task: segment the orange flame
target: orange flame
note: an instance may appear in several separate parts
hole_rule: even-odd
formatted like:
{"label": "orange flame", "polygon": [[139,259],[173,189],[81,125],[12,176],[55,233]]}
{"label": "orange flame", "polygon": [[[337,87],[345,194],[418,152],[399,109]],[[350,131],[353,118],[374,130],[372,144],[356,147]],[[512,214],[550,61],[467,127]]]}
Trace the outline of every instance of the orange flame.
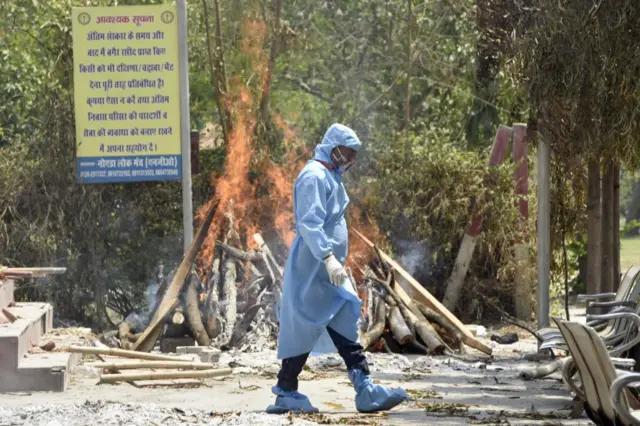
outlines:
{"label": "orange flame", "polygon": [[[283,164],[277,164],[270,160],[266,148],[261,146],[258,152],[254,149],[259,98],[266,82],[267,58],[263,49],[266,27],[262,22],[248,20],[244,26],[243,51],[251,64],[251,68],[255,75],[253,86],[236,78],[232,83],[232,89],[226,100],[229,110],[233,111],[232,128],[229,134],[224,173],[221,177],[211,176],[211,184],[215,191],[215,197],[200,209],[197,216],[200,221],[212,203],[219,202],[209,233],[201,249],[199,263],[205,269],[211,262],[216,239],[222,239],[221,231],[227,226],[223,215],[231,211],[235,219],[235,231],[245,239],[247,248],[255,247],[252,236],[261,230],[265,233],[274,230],[286,246],[290,247],[295,236],[293,228],[293,186],[297,176],[312,153],[304,144],[282,116],[276,114],[271,118],[283,135],[285,152]],[[373,240],[379,235],[377,226],[356,207],[350,206],[348,224]],[[351,239],[349,265],[365,265],[372,254],[371,250],[354,235]],[[251,182],[249,171],[254,171],[259,178]],[[354,268],[353,272],[356,278],[360,278],[359,268]]]}

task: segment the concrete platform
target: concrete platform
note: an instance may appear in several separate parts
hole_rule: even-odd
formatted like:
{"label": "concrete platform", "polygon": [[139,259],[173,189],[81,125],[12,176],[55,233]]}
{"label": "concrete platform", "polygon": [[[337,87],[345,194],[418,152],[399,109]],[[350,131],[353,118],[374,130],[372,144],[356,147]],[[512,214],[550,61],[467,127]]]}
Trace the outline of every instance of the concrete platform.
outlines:
{"label": "concrete platform", "polygon": [[5,308],[14,300],[13,291],[14,293],[14,282],[10,280],[5,280],[7,281],[0,280],[0,309]]}
{"label": "concrete platform", "polygon": [[43,344],[41,337],[53,328],[53,307],[47,303],[18,303],[8,308],[9,302],[14,301],[13,294],[14,284],[10,281],[0,281],[0,305],[15,316],[17,320],[12,323],[0,324],[0,388],[0,392],[33,391],[65,391],[68,380],[67,374],[72,364],[73,357],[68,353],[58,353],[52,352],[33,354],[29,353],[30,348]]}

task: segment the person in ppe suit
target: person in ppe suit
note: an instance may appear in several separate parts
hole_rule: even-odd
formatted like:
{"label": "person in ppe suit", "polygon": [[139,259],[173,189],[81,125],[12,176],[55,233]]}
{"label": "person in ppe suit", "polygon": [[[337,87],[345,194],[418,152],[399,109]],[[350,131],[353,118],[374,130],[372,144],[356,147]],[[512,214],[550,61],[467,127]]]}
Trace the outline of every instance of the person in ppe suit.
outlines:
{"label": "person in ppe suit", "polygon": [[390,389],[372,382],[367,361],[358,337],[358,322],[362,304],[344,267],[348,250],[348,231],[344,213],[350,201],[340,176],[355,163],[361,143],[354,131],[346,126],[337,123],[330,126],[319,145],[315,149],[315,154],[300,173],[294,185],[294,215],[296,235],[289,254],[284,274],[283,292],[279,315],[278,359],[283,360],[277,383],[271,390],[276,396],[276,402],[267,408],[268,413],[280,414],[288,412],[309,413],[318,411],[306,396],[298,392],[298,378],[311,352],[319,353],[318,344],[322,336],[330,339],[347,366],[348,376],[356,391],[356,409],[361,412],[373,412],[391,409],[409,398],[403,389]]}

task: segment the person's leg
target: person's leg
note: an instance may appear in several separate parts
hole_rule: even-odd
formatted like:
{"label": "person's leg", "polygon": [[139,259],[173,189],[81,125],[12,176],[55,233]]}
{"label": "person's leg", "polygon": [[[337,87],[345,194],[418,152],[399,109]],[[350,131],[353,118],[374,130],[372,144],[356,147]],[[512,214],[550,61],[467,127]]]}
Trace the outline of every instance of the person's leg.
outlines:
{"label": "person's leg", "polygon": [[309,356],[309,353],[305,353],[291,358],[282,359],[282,366],[277,376],[278,380],[277,385],[284,390],[290,392],[298,390],[298,377],[302,370]]}
{"label": "person's leg", "polygon": [[361,370],[367,375],[370,373],[368,363],[363,352],[363,348],[360,343],[349,340],[334,330],[330,327],[326,328],[339,353],[345,362],[348,370],[356,368]]}
{"label": "person's leg", "polygon": [[275,404],[268,406],[266,412],[272,414],[283,414],[288,412],[301,413],[313,413],[318,412],[317,408],[313,406],[307,397],[297,391],[298,387],[298,377],[302,370],[310,353],[306,353],[293,357],[283,359],[281,368],[278,374],[278,379],[277,384],[273,386],[272,391],[276,396]]}
{"label": "person's leg", "polygon": [[356,392],[356,407],[359,412],[372,412],[388,410],[409,399],[405,390],[400,388],[388,388],[384,386],[374,384],[370,376],[368,364],[361,345],[357,342],[349,340],[328,326],[327,329],[339,353],[345,362],[348,370],[348,376],[353,385]]}

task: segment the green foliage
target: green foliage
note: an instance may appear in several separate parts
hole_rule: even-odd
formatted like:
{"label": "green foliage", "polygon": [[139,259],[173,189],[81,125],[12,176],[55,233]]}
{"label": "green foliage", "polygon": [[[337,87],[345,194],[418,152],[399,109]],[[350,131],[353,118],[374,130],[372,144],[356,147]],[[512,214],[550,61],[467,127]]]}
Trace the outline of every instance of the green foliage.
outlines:
{"label": "green foliage", "polygon": [[640,35],[640,8],[635,0],[623,0],[613,3],[569,2],[553,0],[535,0],[526,5],[516,5],[512,13],[516,21],[511,39],[514,76],[526,89],[527,96],[535,117],[544,131],[543,136],[552,146],[559,159],[571,158],[577,155],[602,155],[622,161],[623,165],[637,166],[640,159],[640,146],[637,142],[638,122],[636,112],[640,106],[636,84],[637,70],[640,65],[640,53],[635,47]]}
{"label": "green foliage", "polygon": [[[10,2],[6,10],[8,18],[0,22],[0,52],[5,58],[0,64],[0,126],[3,130],[0,142],[0,236],[0,263],[16,266],[66,266],[68,271],[64,275],[19,286],[18,298],[52,301],[59,317],[104,328],[111,319],[108,313],[125,314],[136,308],[144,308],[144,293],[160,261],[169,267],[182,256],[182,223],[180,182],[169,182],[132,184],[82,185],[75,184],[75,128],[73,120],[72,53],[70,26],[70,2],[62,1],[43,2],[19,1]],[[201,153],[201,174],[194,178],[194,201],[198,206],[211,195],[209,176],[214,169],[222,169],[225,153],[217,149]],[[202,111],[195,109],[193,116],[198,121]],[[207,107],[196,102],[196,107]]]}
{"label": "green foliage", "polygon": [[[473,152],[462,150],[435,137],[421,135],[410,138],[411,152],[406,158],[401,151],[391,146],[379,152],[376,158],[379,175],[370,185],[366,202],[374,213],[379,224],[391,240],[424,241],[428,248],[418,277],[440,296],[444,293],[445,283],[451,273],[459,245],[472,216],[476,214],[485,216],[469,272],[468,290],[459,305],[467,308],[461,313],[466,319],[473,318],[482,311],[488,311],[489,303],[498,303],[502,306],[512,306],[512,286],[514,262],[511,252],[514,242],[527,237],[518,226],[517,198],[514,190],[513,165],[509,162],[490,170],[487,164],[487,152]],[[532,223],[527,223],[528,229],[535,229]]]}
{"label": "green foliage", "polygon": [[[330,1],[319,4],[306,0],[283,2],[281,26],[274,24],[273,2],[220,2],[223,59],[231,94],[247,86],[259,100],[272,40],[278,40],[270,96],[271,116],[280,115],[309,147],[315,145],[329,124],[339,121],[355,128],[366,146],[360,160],[347,177],[350,188],[367,189],[361,201],[394,241],[424,242],[428,248],[421,280],[441,295],[464,231],[474,213],[486,216],[461,306],[468,307],[466,317],[483,316],[493,302],[506,308],[512,305],[512,242],[524,239],[534,260],[535,226],[532,213],[524,235],[519,234],[512,164],[488,171],[485,147],[491,143],[498,123],[512,124],[527,107],[522,99],[527,91],[509,71],[517,70],[524,76],[529,62],[521,54],[505,68],[503,52],[491,76],[491,85],[479,87],[476,81],[479,53],[476,1],[438,2],[413,1],[411,17],[405,0]],[[76,0],[12,0],[1,4],[0,41],[0,254],[0,264],[67,266],[68,274],[21,287],[21,298],[52,300],[59,316],[104,327],[108,322],[107,310],[122,314],[145,305],[143,294],[159,260],[169,264],[182,255],[180,184],[175,182],[116,185],[76,185],[74,176],[75,146],[70,8],[75,5],[111,5],[156,4],[162,0],[98,0],[87,3]],[[208,5],[210,26],[215,27],[213,1],[189,2],[189,37],[191,124],[195,130],[220,122],[210,73],[204,10]],[[573,242],[583,221],[581,194],[570,183],[576,179],[559,179],[553,183],[554,199],[564,199],[573,207],[553,211],[554,274],[559,271],[558,256],[560,229]],[[227,148],[218,147],[200,152],[201,173],[193,179],[194,208],[213,196],[212,177],[222,173]],[[268,123],[259,123],[262,134],[254,149],[260,154],[267,147],[278,164],[286,160],[282,130]],[[263,56],[248,51],[243,44],[248,19],[265,22],[265,39],[256,45]],[[529,38],[521,45],[541,57]],[[471,139],[481,148],[476,152],[465,151]],[[530,212],[535,212],[535,197],[530,197]],[[408,98],[410,120],[406,120],[405,102]],[[495,183],[491,189],[485,185],[487,179]],[[253,172],[252,181],[263,178]]]}
{"label": "green foliage", "polygon": [[636,219],[634,219],[630,221],[625,223],[623,230],[621,232],[621,236],[627,237],[632,236],[636,236],[639,234],[640,228],[640,222]]}

